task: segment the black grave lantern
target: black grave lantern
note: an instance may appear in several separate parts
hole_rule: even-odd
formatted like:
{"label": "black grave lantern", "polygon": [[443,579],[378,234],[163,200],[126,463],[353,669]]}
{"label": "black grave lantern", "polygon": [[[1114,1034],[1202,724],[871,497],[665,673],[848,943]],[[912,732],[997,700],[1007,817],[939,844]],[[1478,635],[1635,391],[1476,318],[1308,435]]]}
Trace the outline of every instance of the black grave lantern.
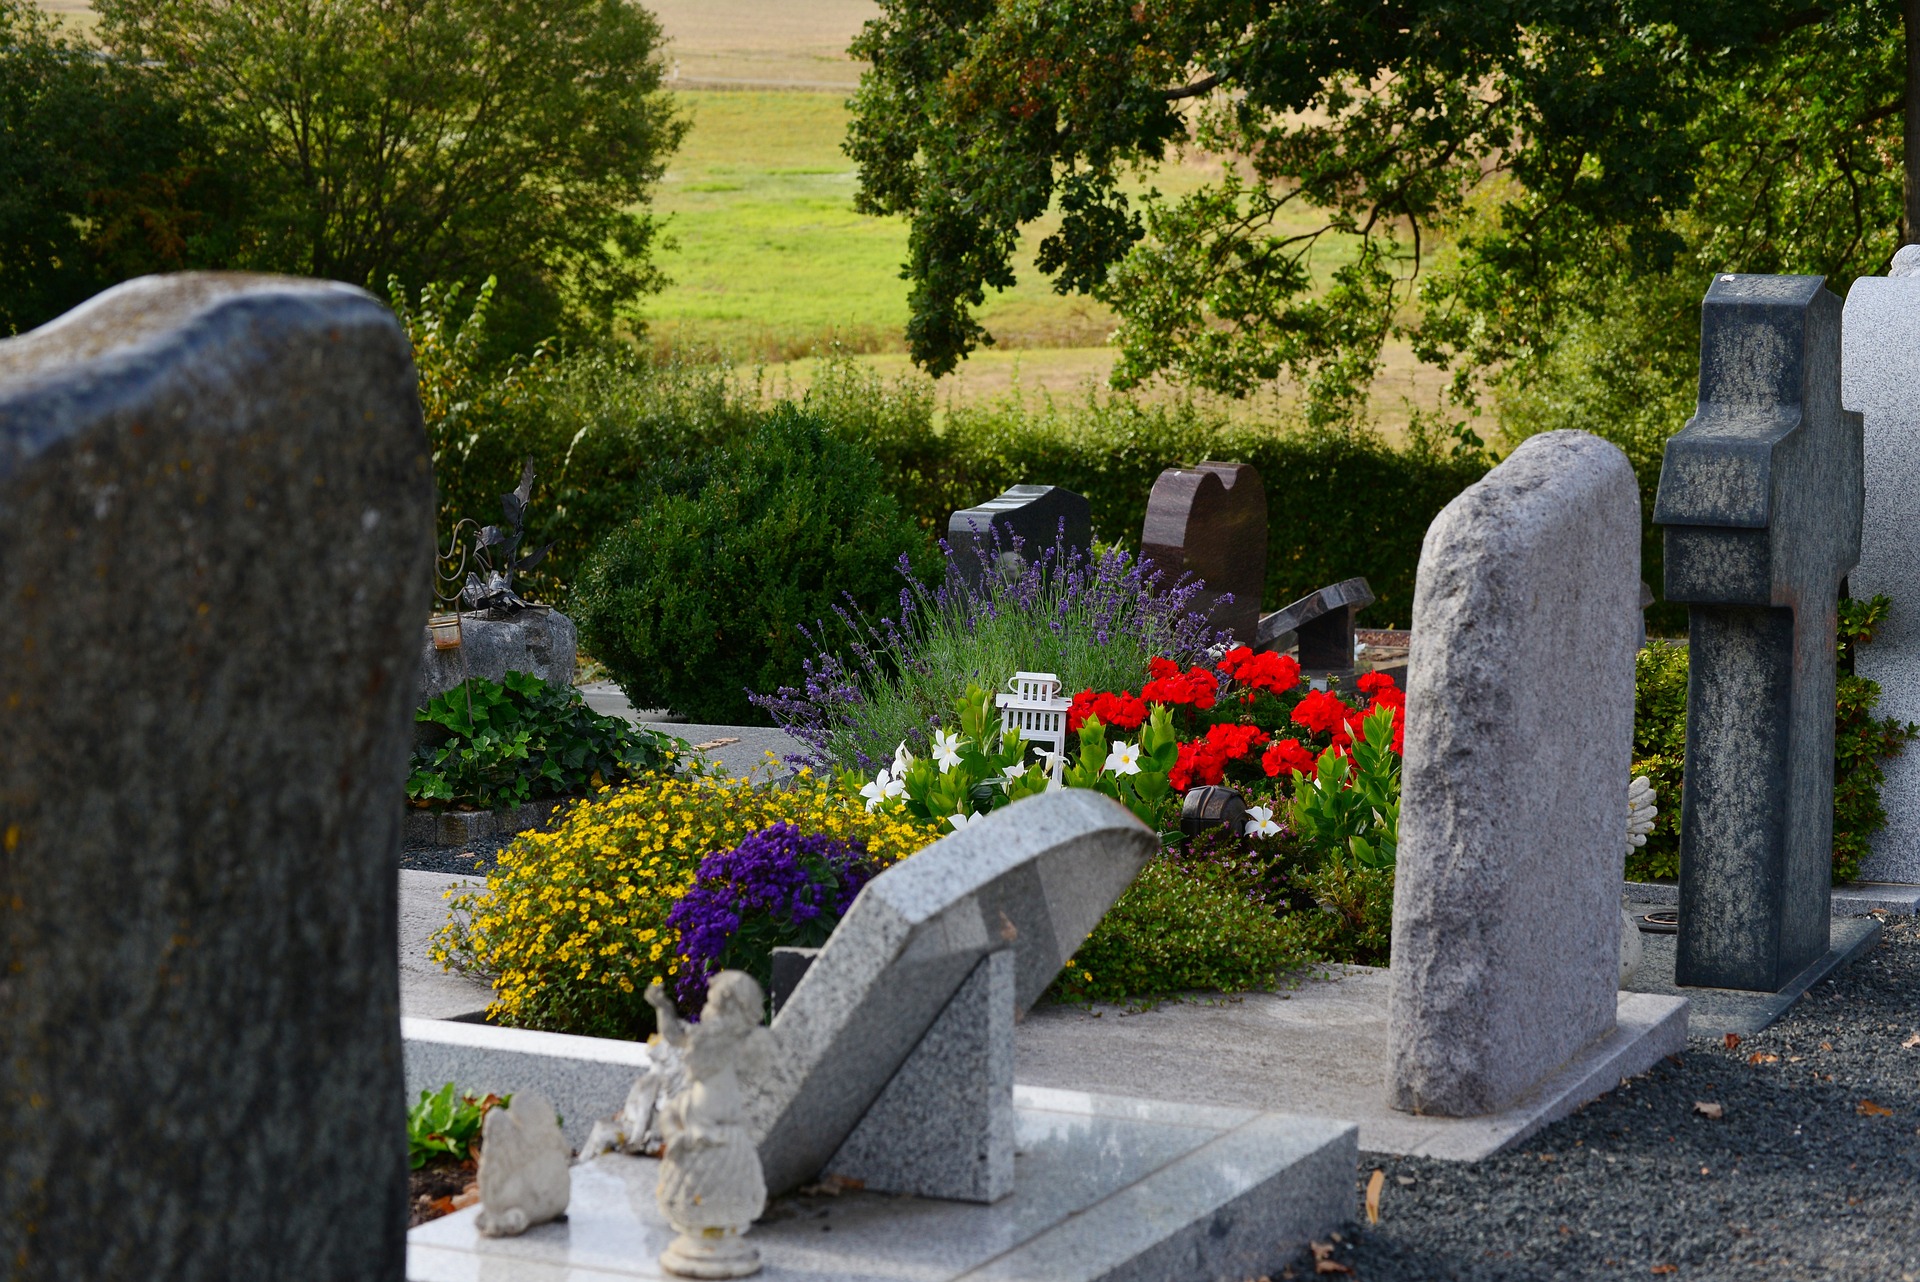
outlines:
{"label": "black grave lantern", "polygon": [[1244,833],[1247,816],[1245,801],[1237,791],[1229,787],[1211,785],[1192,788],[1184,797],[1180,825],[1182,832],[1189,837],[1196,836],[1210,828],[1224,826],[1235,834]]}

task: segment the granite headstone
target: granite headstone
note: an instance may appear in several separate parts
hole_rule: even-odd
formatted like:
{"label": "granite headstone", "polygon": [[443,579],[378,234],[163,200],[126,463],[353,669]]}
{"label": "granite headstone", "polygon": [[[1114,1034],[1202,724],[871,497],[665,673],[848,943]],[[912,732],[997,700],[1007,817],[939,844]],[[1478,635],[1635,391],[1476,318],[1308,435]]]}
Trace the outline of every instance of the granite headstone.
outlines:
{"label": "granite headstone", "polygon": [[[1862,414],[1864,443],[1864,504],[1858,567],[1849,575],[1849,590],[1860,599],[1886,594],[1894,604],[1870,645],[1855,648],[1855,673],[1878,683],[1882,694],[1875,714],[1907,722],[1920,721],[1920,510],[1920,326],[1920,244],[1899,250],[1887,277],[1857,277],[1847,293],[1842,325],[1842,402],[1847,409]],[[1881,800],[1888,818],[1885,826],[1870,837],[1871,849],[1860,865],[1863,881],[1920,883],[1920,751],[1885,758]]]}
{"label": "granite headstone", "polygon": [[1045,485],[1015,485],[990,501],[951,514],[947,534],[956,570],[970,587],[978,587],[988,572],[1018,570],[1022,563],[1039,561],[1060,543],[1063,554],[1088,555],[1092,542],[1091,510],[1087,498],[1062,487]]}
{"label": "granite headstone", "polygon": [[1258,627],[1267,560],[1267,503],[1258,470],[1245,464],[1202,462],[1192,468],[1167,469],[1160,474],[1150,492],[1143,527],[1141,554],[1171,584],[1190,574],[1203,584],[1189,608],[1207,615],[1213,628],[1229,632],[1237,643],[1251,645]]}
{"label": "granite headstone", "polygon": [[[998,810],[882,873],[863,889],[771,1022],[776,1048],[773,1073],[753,1086],[752,1114],[769,1191],[777,1195],[830,1171],[884,1190],[989,1202],[1011,1191],[1011,1041],[1013,1021],[1034,1003],[1158,846],[1155,836],[1119,804],[1090,790],[1064,788]],[[1010,952],[1010,975],[988,959]]]}
{"label": "granite headstone", "polygon": [[1667,446],[1653,518],[1665,537],[1665,597],[1689,605],[1690,668],[1680,844],[1679,913],[1675,983],[1776,993],[1829,950],[1837,597],[1842,580],[1859,557],[1863,499],[1862,418],[1841,405],[1841,304],[1818,277],[1722,275],[1710,287],[1703,306],[1698,410]]}
{"label": "granite headstone", "polygon": [[1260,619],[1253,644],[1256,649],[1284,650],[1295,647],[1299,663],[1307,670],[1339,672],[1352,669],[1355,661],[1355,626],[1358,613],[1376,599],[1365,578],[1356,577],[1324,587]]}
{"label": "granite headstone", "polygon": [[422,705],[473,676],[501,682],[509,670],[531,674],[555,687],[571,689],[577,651],[577,634],[573,622],[560,611],[541,606],[523,610],[463,613],[460,622],[461,646],[445,650],[437,649],[428,634],[421,637],[421,666],[415,701]]}
{"label": "granite headstone", "polygon": [[355,287],[270,277],[202,274],[135,280],[0,348],[0,835],[0,1258],[14,1279],[285,1278],[399,1282],[404,1272],[407,1178],[394,874],[420,626],[431,598],[433,481],[408,339],[386,307]]}
{"label": "granite headstone", "polygon": [[1618,448],[1583,432],[1561,431],[1535,436],[1443,510],[1426,533],[1419,562],[1413,614],[1390,980],[1388,1102],[1397,1109],[1438,1116],[1478,1116],[1511,1107],[1584,1049],[1612,1032],[1616,1018],[1624,787],[1631,759],[1639,578],[1639,500],[1633,469]]}

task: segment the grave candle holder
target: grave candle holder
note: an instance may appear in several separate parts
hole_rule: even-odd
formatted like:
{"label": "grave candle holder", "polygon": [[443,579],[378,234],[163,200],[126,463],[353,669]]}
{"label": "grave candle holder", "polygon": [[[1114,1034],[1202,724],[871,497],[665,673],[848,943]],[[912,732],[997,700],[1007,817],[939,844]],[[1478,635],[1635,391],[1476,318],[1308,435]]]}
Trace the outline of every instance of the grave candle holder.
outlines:
{"label": "grave candle holder", "polygon": [[1063,685],[1056,674],[1021,671],[1008,681],[1010,693],[996,694],[996,706],[1001,710],[1001,735],[1017,730],[1024,742],[1050,744],[1049,778],[1057,788],[1063,781],[1067,713],[1072,701],[1057,697]]}

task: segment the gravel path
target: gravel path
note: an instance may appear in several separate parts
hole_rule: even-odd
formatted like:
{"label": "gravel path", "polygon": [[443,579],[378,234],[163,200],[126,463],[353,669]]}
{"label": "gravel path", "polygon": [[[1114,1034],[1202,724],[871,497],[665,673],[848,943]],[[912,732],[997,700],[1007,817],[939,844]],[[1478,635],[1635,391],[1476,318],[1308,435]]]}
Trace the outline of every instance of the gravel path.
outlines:
{"label": "gravel path", "polygon": [[[1717,1040],[1691,1038],[1687,1052],[1531,1138],[1523,1149],[1469,1166],[1424,1159],[1364,1159],[1358,1176],[1362,1190],[1374,1169],[1386,1172],[1378,1226],[1354,1225],[1330,1257],[1367,1282],[1425,1279],[1531,1280],[1661,1276],[1752,1281],[1827,1279],[1920,1282],[1920,921],[1906,917],[1889,920],[1883,942],[1858,962],[1817,987],[1781,1022],[1730,1047]],[[1696,1103],[1720,1106],[1717,1121],[1696,1110]]]}
{"label": "gravel path", "polygon": [[401,869],[439,873],[484,875],[491,871],[498,853],[513,841],[513,835],[484,838],[458,847],[407,845],[403,847],[399,864]]}

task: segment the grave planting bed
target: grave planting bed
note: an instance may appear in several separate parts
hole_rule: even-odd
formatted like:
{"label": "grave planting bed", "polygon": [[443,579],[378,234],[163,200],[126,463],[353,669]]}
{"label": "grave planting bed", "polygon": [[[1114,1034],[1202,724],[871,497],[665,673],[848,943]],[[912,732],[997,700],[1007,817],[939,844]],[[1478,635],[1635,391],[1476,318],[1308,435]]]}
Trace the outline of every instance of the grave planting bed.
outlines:
{"label": "grave planting bed", "polygon": [[1920,1272],[1920,1067],[1920,921],[1890,918],[1877,948],[1821,984],[1773,1027],[1730,1045],[1724,1037],[1690,1037],[1687,1051],[1534,1136],[1522,1149],[1470,1165],[1415,1158],[1364,1158],[1357,1176],[1362,1189],[1375,1168],[1385,1173],[1379,1225],[1357,1227],[1333,1256],[1370,1282],[1672,1276],[1690,1279],[1827,1278],[1911,1282]]}

